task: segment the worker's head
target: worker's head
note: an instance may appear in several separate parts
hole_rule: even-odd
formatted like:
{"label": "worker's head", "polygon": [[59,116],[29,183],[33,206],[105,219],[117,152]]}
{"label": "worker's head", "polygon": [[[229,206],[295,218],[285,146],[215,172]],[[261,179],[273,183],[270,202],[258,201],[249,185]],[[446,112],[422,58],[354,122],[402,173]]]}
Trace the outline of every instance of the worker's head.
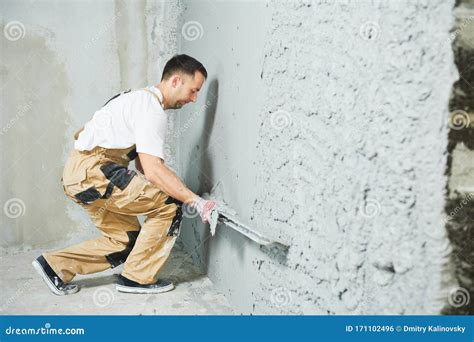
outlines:
{"label": "worker's head", "polygon": [[190,102],[195,102],[197,99],[197,94],[201,87],[207,77],[207,71],[201,63],[192,57],[184,54],[176,55],[167,62],[164,68],[161,81],[165,98],[166,107],[170,109],[177,109]]}

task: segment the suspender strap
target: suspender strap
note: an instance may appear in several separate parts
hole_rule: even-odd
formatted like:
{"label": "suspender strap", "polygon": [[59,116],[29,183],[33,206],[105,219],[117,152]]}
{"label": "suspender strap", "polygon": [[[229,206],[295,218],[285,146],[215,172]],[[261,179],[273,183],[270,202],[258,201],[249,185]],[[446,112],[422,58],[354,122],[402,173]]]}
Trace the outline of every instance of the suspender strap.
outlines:
{"label": "suspender strap", "polygon": [[150,90],[146,88],[144,88],[140,89],[148,92],[154,96],[160,104],[162,108],[163,106],[162,102],[157,94]]}
{"label": "suspender strap", "polygon": [[[148,92],[154,96],[160,104],[162,108],[163,106],[162,102],[157,94],[150,90],[146,88],[144,88],[140,89]],[[128,93],[132,90],[130,89],[127,90],[122,92],[115,95],[106,102],[103,106],[107,105],[109,102],[118,97],[121,95]],[[81,129],[77,131],[74,135],[74,139],[77,140],[79,135],[84,129],[84,127],[81,128]]]}
{"label": "suspender strap", "polygon": [[[122,92],[115,95],[108,100],[102,107],[103,107],[109,103],[109,102],[123,94],[127,93],[131,91],[131,89],[129,89],[127,90]],[[84,127],[82,127],[82,128],[75,132],[74,135],[74,139],[77,140],[79,136],[79,135],[84,129]]]}
{"label": "suspender strap", "polygon": [[122,92],[115,95],[106,102],[103,106],[107,105],[109,102],[118,97],[121,95],[122,95],[131,91],[131,89],[129,89],[127,90]]}

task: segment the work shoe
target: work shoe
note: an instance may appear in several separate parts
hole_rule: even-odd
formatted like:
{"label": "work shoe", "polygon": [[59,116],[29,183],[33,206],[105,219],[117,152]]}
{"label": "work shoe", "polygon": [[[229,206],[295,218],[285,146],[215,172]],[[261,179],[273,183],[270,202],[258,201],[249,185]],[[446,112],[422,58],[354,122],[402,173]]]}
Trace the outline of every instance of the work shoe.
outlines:
{"label": "work shoe", "polygon": [[55,273],[42,255],[35,259],[32,263],[33,266],[45,282],[51,291],[52,292],[57,295],[66,295],[73,294],[79,291],[79,287],[74,284],[65,284],[56,273]]}
{"label": "work shoe", "polygon": [[144,285],[131,280],[119,274],[116,286],[116,290],[120,292],[134,293],[153,294],[161,293],[170,291],[174,289],[174,286],[172,282],[164,279],[160,279],[156,282],[152,284],[148,284]]}

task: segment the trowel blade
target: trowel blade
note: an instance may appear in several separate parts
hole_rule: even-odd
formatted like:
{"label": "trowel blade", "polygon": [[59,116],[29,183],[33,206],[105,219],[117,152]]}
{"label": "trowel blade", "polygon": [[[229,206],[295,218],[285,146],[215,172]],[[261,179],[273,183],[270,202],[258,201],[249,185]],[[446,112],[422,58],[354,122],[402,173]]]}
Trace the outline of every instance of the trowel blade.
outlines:
{"label": "trowel blade", "polygon": [[[237,217],[237,213],[232,209],[228,206],[227,206],[223,200],[224,196],[224,189],[221,183],[218,182],[211,191],[210,195],[202,196],[208,199],[214,200],[217,202],[216,209],[218,216],[217,221],[239,232],[254,241],[261,245],[270,245],[275,244],[280,245],[285,248],[288,248],[288,245],[280,241],[275,240],[265,236],[244,224],[240,222]],[[215,227],[211,229],[212,234]]]}

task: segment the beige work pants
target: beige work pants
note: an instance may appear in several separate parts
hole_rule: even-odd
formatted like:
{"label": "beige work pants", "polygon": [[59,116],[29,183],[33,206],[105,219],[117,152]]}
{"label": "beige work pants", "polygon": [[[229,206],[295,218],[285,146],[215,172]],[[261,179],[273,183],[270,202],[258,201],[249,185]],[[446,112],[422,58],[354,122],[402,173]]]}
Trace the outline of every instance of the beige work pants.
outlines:
{"label": "beige work pants", "polygon": [[[137,156],[135,146],[125,149],[108,149],[100,147],[84,152],[73,149],[66,163],[62,177],[65,194],[85,209],[95,225],[101,231],[102,236],[57,251],[42,253],[52,268],[65,283],[69,283],[76,274],[90,274],[112,268],[124,263],[123,276],[140,284],[150,284],[156,282],[158,274],[163,267],[179,234],[182,215],[181,207],[182,203],[170,197],[153,184],[147,181],[143,175],[127,168],[130,161]],[[138,215],[146,215],[146,219],[142,227],[137,219]]]}

